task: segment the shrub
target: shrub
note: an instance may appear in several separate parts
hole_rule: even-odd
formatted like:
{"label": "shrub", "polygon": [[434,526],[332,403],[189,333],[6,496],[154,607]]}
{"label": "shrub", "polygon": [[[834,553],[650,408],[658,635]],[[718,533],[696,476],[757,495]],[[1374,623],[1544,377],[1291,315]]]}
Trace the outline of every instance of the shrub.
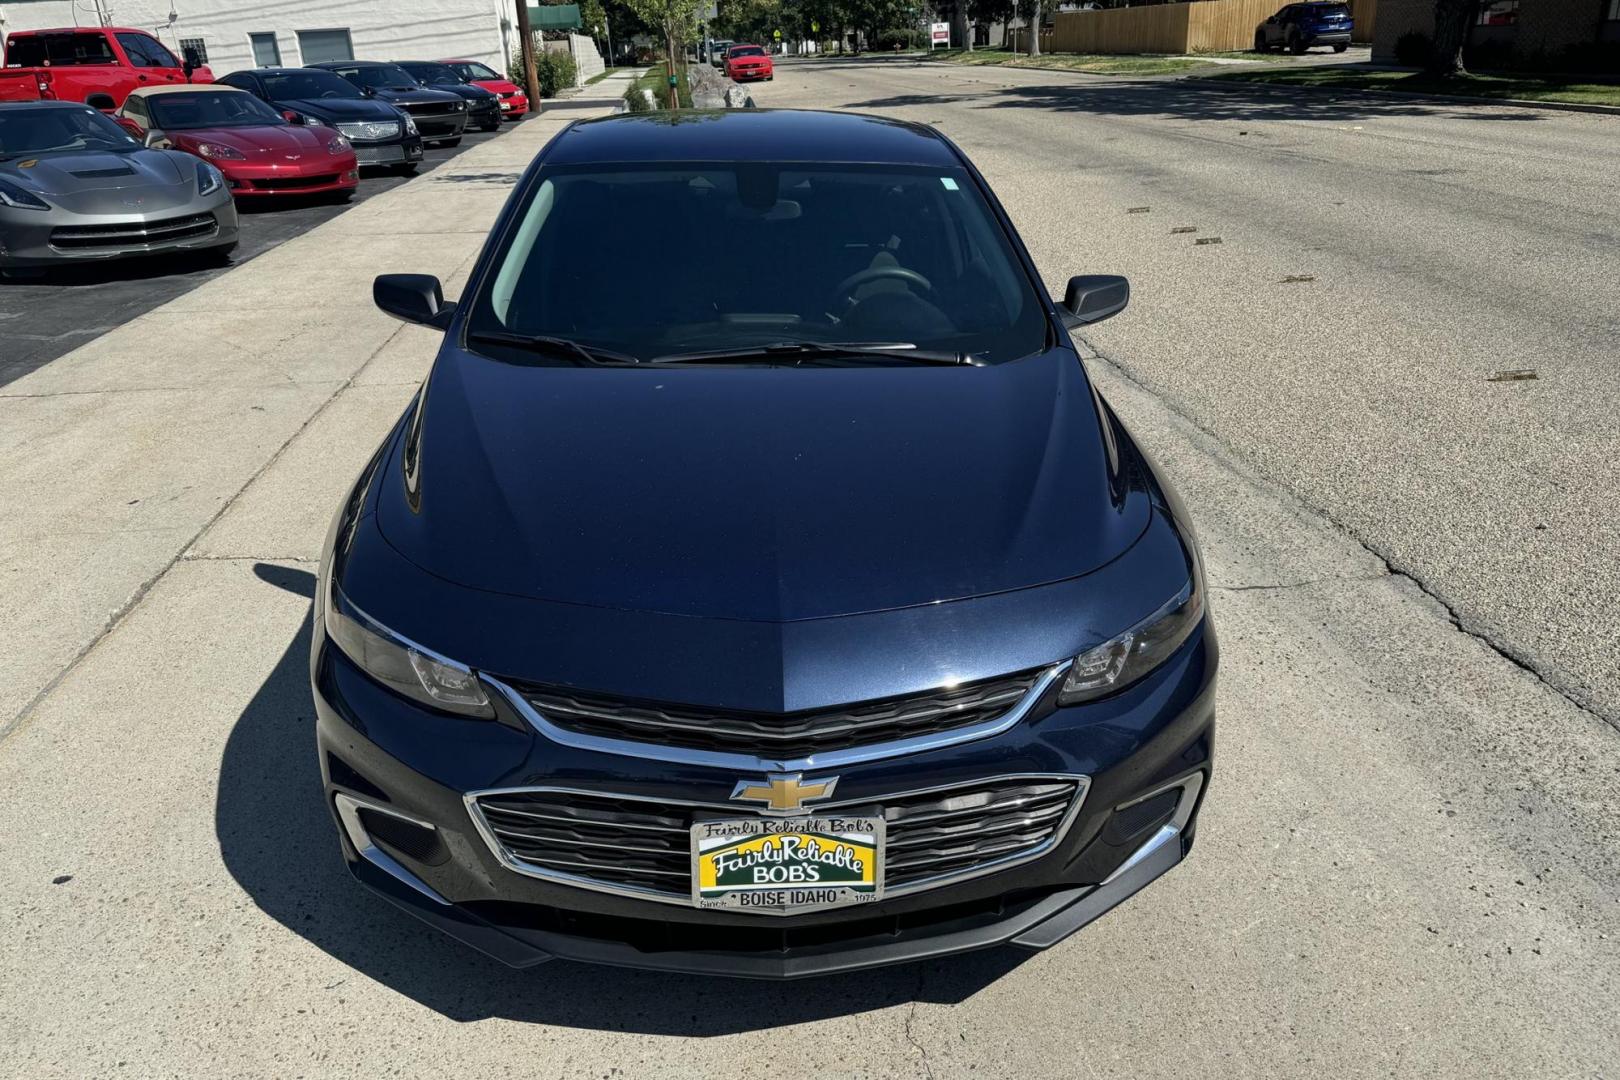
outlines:
{"label": "shrub", "polygon": [[1423,66],[1427,64],[1432,53],[1432,42],[1428,36],[1419,32],[1410,32],[1399,36],[1394,47],[1394,55],[1398,64],[1405,66]]}
{"label": "shrub", "polygon": [[[574,87],[577,76],[577,66],[571,54],[565,51],[544,50],[537,48],[535,56],[536,77],[541,96],[545,98],[555,97],[558,91]],[[520,53],[514,52],[509,59],[508,78],[520,87],[526,82]]]}
{"label": "shrub", "polygon": [[909,49],[916,46],[917,32],[908,28],[887,28],[876,32],[871,40],[869,48],[879,51],[892,51],[898,49]]}

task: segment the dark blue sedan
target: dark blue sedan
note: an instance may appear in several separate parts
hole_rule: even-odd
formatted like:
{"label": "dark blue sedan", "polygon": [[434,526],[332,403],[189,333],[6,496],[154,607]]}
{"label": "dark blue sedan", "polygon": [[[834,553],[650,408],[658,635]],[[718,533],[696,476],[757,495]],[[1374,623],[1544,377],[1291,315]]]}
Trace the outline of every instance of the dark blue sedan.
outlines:
{"label": "dark blue sedan", "polygon": [[430,923],[517,967],[561,958],[775,979],[849,970],[1001,945],[1036,951],[1058,942],[1173,867],[1189,852],[1212,761],[1217,646],[1194,535],[1178,498],[1090,382],[1067,331],[1122,311],[1130,289],[1118,276],[1076,276],[1057,304],[981,175],[932,128],[848,114],[743,110],[716,114],[641,114],[577,123],[559,134],[519,180],[459,301],[445,301],[437,279],[409,274],[377,278],[374,299],[389,314],[443,330],[445,341],[423,387],[337,513],[322,562],[311,662],[322,770],[346,861],[361,880]]}

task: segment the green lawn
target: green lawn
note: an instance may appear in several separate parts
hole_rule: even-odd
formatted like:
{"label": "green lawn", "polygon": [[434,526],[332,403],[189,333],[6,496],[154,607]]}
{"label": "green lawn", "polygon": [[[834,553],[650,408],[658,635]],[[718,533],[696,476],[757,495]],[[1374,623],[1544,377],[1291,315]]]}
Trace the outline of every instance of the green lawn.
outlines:
{"label": "green lawn", "polygon": [[1605,83],[1546,77],[1495,75],[1475,75],[1454,79],[1438,79],[1423,73],[1368,70],[1352,67],[1299,66],[1294,68],[1241,69],[1214,74],[1212,78],[1282,85],[1354,89],[1374,89],[1423,94],[1441,94],[1491,99],[1504,99],[1620,106],[1620,83]]}
{"label": "green lawn", "polygon": [[1034,57],[990,47],[969,52],[961,50],[940,50],[932,55],[948,62],[969,65],[990,65],[1065,70],[1096,74],[1159,75],[1222,67],[1191,56],[1079,54],[1060,53],[1044,54]]}
{"label": "green lawn", "polygon": [[[631,103],[632,111],[638,111],[641,107],[643,89],[651,90],[659,109],[667,108],[668,92],[666,65],[661,62],[654,64],[635,80],[624,96]],[[691,108],[691,95],[684,67],[678,70],[679,82],[677,92],[681,108]]]}

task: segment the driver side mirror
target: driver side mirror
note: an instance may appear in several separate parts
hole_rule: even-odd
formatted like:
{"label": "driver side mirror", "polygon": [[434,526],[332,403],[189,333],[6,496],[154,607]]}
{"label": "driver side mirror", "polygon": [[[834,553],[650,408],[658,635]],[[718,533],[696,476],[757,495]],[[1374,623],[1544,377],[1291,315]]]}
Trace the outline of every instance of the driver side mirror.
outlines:
{"label": "driver side mirror", "polygon": [[306,123],[306,118],[301,114],[293,110],[284,110],[282,116],[287,123],[295,125],[302,125]]}
{"label": "driver side mirror", "polygon": [[160,129],[152,129],[145,132],[143,140],[145,146],[154,149],[172,149],[172,143]]}
{"label": "driver side mirror", "polygon": [[455,302],[445,302],[440,281],[435,276],[416,274],[386,274],[375,277],[373,287],[373,299],[377,307],[384,312],[403,321],[443,330],[447,328],[456,308]]}
{"label": "driver side mirror", "polygon": [[1128,304],[1130,296],[1129,282],[1125,277],[1116,275],[1079,275],[1069,280],[1061,310],[1063,321],[1070,328],[1092,324],[1109,318],[1124,310]]}

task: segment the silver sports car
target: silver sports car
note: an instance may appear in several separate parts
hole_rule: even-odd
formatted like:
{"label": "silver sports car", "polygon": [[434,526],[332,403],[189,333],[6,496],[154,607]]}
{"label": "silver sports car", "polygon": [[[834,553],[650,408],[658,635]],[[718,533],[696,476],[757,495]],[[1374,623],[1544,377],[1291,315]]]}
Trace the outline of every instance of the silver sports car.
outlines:
{"label": "silver sports car", "polygon": [[231,194],[218,169],[204,160],[177,151],[148,148],[100,111],[79,103],[44,101],[0,105],[0,270],[209,249],[222,255],[236,246],[239,222]]}

